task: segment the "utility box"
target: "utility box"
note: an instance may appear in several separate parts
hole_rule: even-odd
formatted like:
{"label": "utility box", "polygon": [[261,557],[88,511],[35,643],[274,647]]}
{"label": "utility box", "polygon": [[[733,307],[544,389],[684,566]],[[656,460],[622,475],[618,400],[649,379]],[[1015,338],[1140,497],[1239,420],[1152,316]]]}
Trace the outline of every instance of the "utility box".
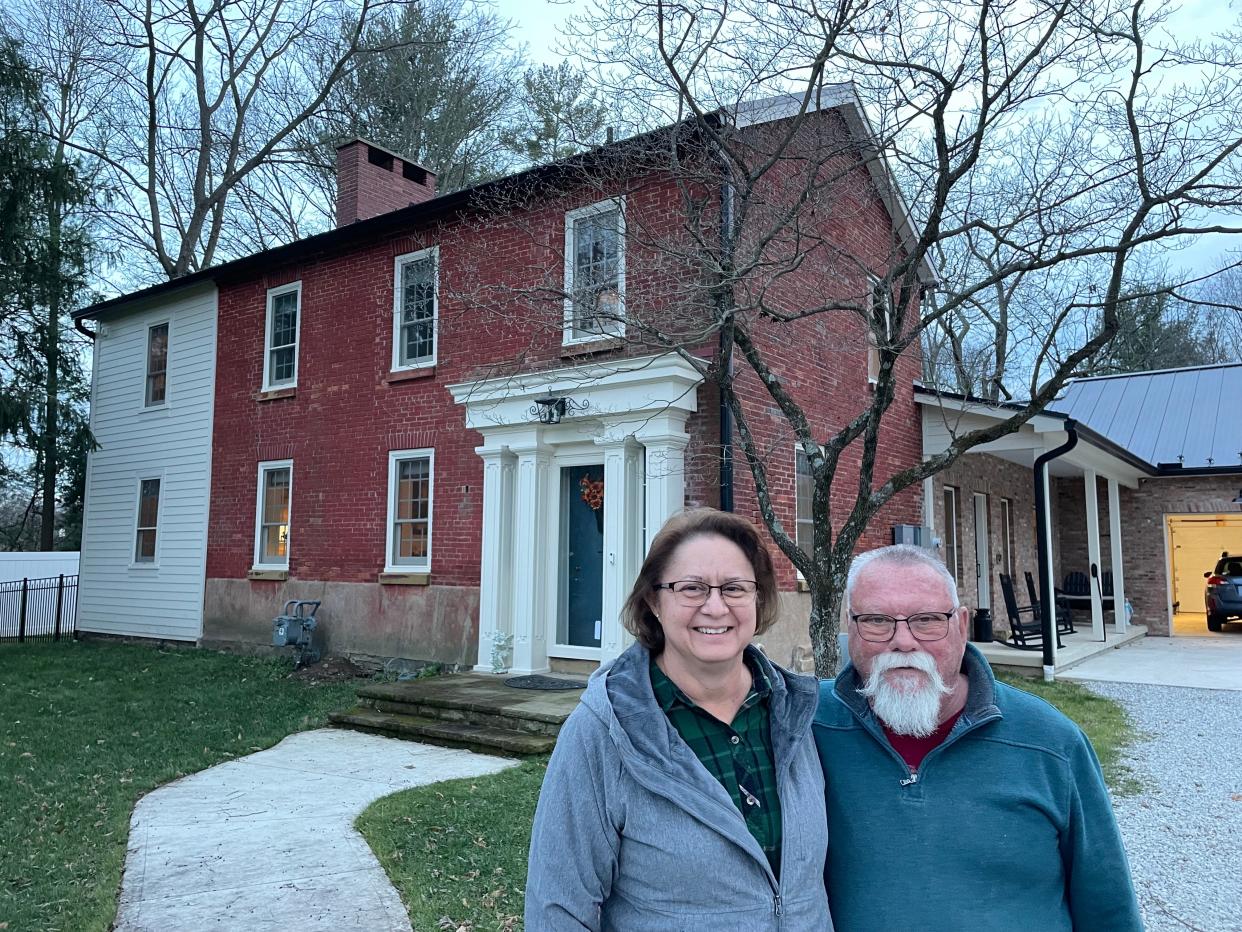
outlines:
{"label": "utility box", "polygon": [[893,525],[893,544],[905,544],[917,546],[925,546],[924,528],[919,525]]}

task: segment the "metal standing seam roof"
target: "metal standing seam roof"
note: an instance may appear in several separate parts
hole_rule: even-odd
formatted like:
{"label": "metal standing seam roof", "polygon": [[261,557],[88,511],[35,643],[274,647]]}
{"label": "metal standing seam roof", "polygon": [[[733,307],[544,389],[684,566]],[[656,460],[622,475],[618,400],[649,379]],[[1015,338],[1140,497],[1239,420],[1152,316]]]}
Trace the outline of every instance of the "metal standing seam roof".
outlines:
{"label": "metal standing seam roof", "polygon": [[1242,471],[1242,420],[1238,410],[1242,405],[1242,363],[1223,364],[1079,379],[1070,382],[1049,408],[1076,420],[1130,451],[1162,474],[1182,470]]}

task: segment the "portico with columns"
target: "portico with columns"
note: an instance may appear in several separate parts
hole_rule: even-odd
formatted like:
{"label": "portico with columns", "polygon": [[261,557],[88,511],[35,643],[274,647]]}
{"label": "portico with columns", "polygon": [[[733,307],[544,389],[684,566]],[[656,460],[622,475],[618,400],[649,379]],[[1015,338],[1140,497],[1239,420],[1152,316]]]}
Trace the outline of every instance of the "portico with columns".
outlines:
{"label": "portico with columns", "polygon": [[484,463],[478,655],[476,670],[490,673],[498,660],[515,674],[547,671],[555,659],[603,661],[616,657],[631,642],[620,621],[620,610],[654,533],[685,504],[685,452],[690,440],[686,421],[697,409],[697,389],[703,379],[692,364],[676,354],[663,354],[448,385],[455,402],[465,407],[465,425],[484,437],[476,452]]}
{"label": "portico with columns", "polygon": [[[1023,572],[1035,575],[1038,593],[1053,592],[1071,605],[1076,632],[1053,639],[1054,666],[1059,670],[1106,646],[1111,647],[1146,631],[1140,616],[1132,626],[1126,612],[1126,581],[1122,526],[1126,513],[1122,506],[1122,489],[1137,489],[1145,464],[1103,437],[1055,412],[1036,415],[1016,431],[971,449],[949,469],[924,482],[924,526],[957,578],[961,600],[973,610],[983,606],[991,610],[996,641],[979,645],[991,662],[1012,666],[1041,666],[1041,650],[1020,651],[1003,643],[1010,633],[999,581],[1001,572],[1012,577],[1018,606],[1031,604]],[[994,424],[1014,413],[1011,408],[973,399],[924,392],[919,398],[923,408],[924,455],[929,457],[945,449],[959,435]],[[1039,580],[1036,512],[1041,507],[1046,515],[1044,548],[1049,557]],[[1036,484],[1035,466],[1040,457],[1063,448],[1069,437],[1068,427],[1074,427],[1078,443],[1048,461],[1042,481]],[[1066,582],[1077,582],[1082,591],[1071,591]]]}

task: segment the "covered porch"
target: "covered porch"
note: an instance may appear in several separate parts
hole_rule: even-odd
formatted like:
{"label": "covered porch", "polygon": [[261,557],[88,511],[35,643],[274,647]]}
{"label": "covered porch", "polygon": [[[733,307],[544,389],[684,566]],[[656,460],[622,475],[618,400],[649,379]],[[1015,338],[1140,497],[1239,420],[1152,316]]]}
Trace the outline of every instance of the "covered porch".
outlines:
{"label": "covered porch", "polygon": [[[1051,673],[1071,667],[1095,654],[1146,635],[1147,627],[1126,617],[1126,576],[1123,550],[1121,488],[1135,489],[1146,467],[1107,439],[1051,411],[1033,418],[1015,432],[973,449],[947,470],[924,483],[924,515],[933,540],[958,582],[959,598],[974,611],[990,610],[992,641],[986,640],[986,618],[972,628],[978,645],[993,664],[1018,668],[1045,668],[1043,641],[1038,632],[1044,593],[1053,593],[1054,615],[1061,619],[1062,633],[1051,641]],[[993,425],[1015,413],[1004,405],[926,392],[916,396],[923,407],[924,455],[936,455],[963,433]],[[1027,637],[1015,636],[1011,618],[1027,627]],[[1037,485],[1036,468],[1042,461],[1045,473]]]}

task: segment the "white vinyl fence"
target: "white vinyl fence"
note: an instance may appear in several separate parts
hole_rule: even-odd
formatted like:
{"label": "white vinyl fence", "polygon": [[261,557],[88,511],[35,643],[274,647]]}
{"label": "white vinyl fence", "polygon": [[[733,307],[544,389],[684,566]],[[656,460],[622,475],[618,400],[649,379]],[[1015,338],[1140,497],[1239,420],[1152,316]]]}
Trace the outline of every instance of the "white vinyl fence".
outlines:
{"label": "white vinyl fence", "polygon": [[79,571],[80,552],[0,552],[0,583],[12,581],[20,581],[24,578],[41,579],[56,577],[62,574],[75,577]]}

